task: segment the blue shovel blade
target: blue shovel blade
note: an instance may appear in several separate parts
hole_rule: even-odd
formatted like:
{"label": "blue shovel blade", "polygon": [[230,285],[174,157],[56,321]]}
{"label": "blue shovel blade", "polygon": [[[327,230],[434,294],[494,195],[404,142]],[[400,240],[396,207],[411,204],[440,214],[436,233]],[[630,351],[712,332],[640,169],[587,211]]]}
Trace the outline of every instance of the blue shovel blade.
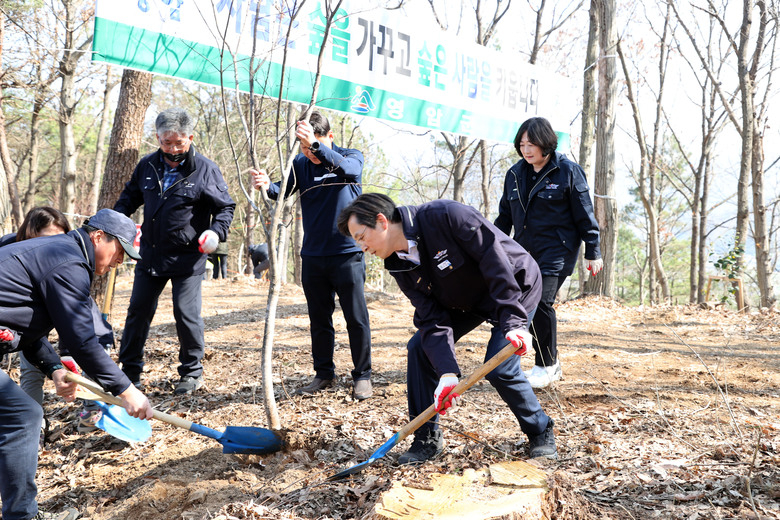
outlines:
{"label": "blue shovel blade", "polygon": [[96,426],[111,435],[119,439],[129,442],[141,442],[146,440],[150,437],[152,432],[149,421],[136,418],[129,415],[124,408],[116,405],[108,405],[101,402],[95,401],[102,411],[102,417],[96,422]]}
{"label": "blue shovel blade", "polygon": [[386,455],[399,441],[399,433],[395,433],[392,437],[381,446],[365,461],[348,468],[326,478],[326,482],[337,480],[341,479],[359,472],[363,470],[367,466]]}

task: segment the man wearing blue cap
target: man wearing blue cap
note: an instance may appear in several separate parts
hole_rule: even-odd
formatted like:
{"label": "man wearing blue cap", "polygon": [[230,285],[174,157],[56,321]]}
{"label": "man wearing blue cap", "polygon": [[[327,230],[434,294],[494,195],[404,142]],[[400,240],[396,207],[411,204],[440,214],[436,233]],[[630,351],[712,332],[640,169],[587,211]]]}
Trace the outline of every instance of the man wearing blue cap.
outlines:
{"label": "man wearing blue cap", "polygon": [[[19,351],[53,380],[58,394],[68,401],[75,400],[76,384],[65,381],[66,370],[46,337],[53,328],[57,330],[61,341],[70,346],[70,353],[86,374],[96,381],[107,391],[121,398],[123,406],[131,416],[149,420],[154,414],[147,399],[130,381],[105,353],[96,336],[91,311],[90,287],[94,276],[105,274],[112,267],[121,264],[125,253],[138,260],[140,256],[132,245],[136,231],[135,224],[127,217],[110,209],[101,209],[81,227],[66,234],[29,239],[0,248],[0,347],[0,354]],[[74,519],[78,512],[55,516],[37,510],[35,475],[37,464],[39,431],[43,409],[0,369],[0,493],[3,520],[56,519]]]}

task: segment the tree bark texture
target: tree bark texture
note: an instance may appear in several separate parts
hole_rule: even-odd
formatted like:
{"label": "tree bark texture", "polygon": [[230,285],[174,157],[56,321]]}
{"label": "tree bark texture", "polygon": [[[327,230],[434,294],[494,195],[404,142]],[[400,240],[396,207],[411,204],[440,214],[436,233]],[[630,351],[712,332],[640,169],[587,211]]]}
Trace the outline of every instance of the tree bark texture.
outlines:
{"label": "tree bark texture", "polygon": [[591,277],[586,284],[586,292],[614,297],[615,279],[615,264],[617,245],[617,206],[614,183],[615,175],[615,155],[614,144],[616,93],[616,57],[615,0],[598,0],[599,12],[599,79],[597,125],[597,147],[594,189],[594,212],[600,231],[601,251],[604,262],[604,268],[599,276]]}
{"label": "tree bark texture", "polygon": [[[585,64],[583,76],[583,101],[581,121],[581,137],[578,162],[583,169],[590,186],[593,186],[592,155],[595,139],[596,105],[597,74],[598,66],[599,24],[597,2],[592,0],[589,9],[589,30]],[[584,293],[585,283],[588,278],[588,272],[583,261],[584,257],[584,249],[580,251],[580,259],[578,263],[579,283],[579,294]]]}
{"label": "tree bark texture", "polygon": [[[139,158],[139,151],[143,135],[143,129],[146,112],[151,102],[152,73],[125,69],[122,77],[119,98],[112,129],[105,171],[98,201],[98,208],[113,208],[125,184],[130,178]],[[102,309],[108,275],[97,277],[92,287],[92,294]]]}

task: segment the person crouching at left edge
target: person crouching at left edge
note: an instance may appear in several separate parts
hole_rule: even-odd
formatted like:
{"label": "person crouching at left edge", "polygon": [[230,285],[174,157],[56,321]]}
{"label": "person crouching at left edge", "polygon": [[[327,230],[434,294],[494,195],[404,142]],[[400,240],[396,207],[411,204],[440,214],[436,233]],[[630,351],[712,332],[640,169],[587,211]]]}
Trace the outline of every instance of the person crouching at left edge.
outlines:
{"label": "person crouching at left edge", "polygon": [[[90,288],[94,276],[104,274],[122,262],[125,253],[136,259],[141,258],[132,245],[136,232],[135,224],[127,217],[110,209],[101,209],[81,228],[65,234],[22,241],[0,248],[0,343],[0,354],[22,351],[27,359],[54,381],[57,394],[69,402],[74,400],[77,385],[65,380],[66,370],[46,337],[55,328],[61,341],[70,346],[70,353],[86,374],[98,383],[108,392],[121,398],[123,406],[131,416],[143,419],[153,418],[153,411],[146,396],[136,388],[104,351],[96,336],[91,308]],[[39,431],[43,414],[41,406],[22,389],[0,368],[0,496],[3,520],[57,519],[72,520],[78,517],[78,512],[72,508],[56,514],[37,510],[35,475],[37,471]]]}

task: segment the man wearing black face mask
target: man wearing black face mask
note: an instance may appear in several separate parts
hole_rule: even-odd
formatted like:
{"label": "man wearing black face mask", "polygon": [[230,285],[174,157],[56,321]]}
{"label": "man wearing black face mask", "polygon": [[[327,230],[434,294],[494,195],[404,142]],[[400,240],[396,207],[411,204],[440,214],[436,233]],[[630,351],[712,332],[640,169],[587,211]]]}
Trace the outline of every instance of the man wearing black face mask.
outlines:
{"label": "man wearing black face mask", "polygon": [[136,386],[140,388],[144,347],[160,294],[170,279],[172,287],[173,309],[179,341],[180,380],[175,389],[175,394],[189,394],[201,387],[203,368],[201,362],[205,349],[203,321],[201,317],[201,282],[207,255],[215,250],[219,242],[226,240],[236,204],[229,195],[227,185],[217,165],[196,151],[192,144],[194,122],[184,109],[172,108],[159,113],[155,123],[160,149],[142,158],[113,209],[130,216],[143,204],[144,215],[140,248],[142,258],[136,266],[134,283],[119,354],[122,369]]}

